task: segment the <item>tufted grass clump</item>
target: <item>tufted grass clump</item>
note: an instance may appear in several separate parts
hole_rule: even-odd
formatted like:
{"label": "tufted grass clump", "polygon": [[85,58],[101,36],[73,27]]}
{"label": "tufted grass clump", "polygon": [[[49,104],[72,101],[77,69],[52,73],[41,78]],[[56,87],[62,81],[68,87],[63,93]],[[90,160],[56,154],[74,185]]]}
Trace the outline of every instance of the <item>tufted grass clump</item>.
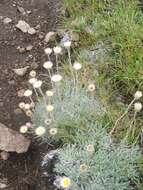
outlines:
{"label": "tufted grass clump", "polygon": [[[135,185],[138,181],[139,177],[137,170],[137,163],[140,156],[139,154],[138,147],[128,147],[122,143],[118,144],[113,143],[108,135],[104,129],[98,126],[91,125],[91,128],[86,132],[83,135],[85,138],[78,140],[78,137],[76,143],[72,144],[65,145],[62,149],[58,150],[57,154],[58,158],[58,162],[56,163],[54,171],[59,175],[65,176],[70,178],[71,182],[70,186],[66,189],[91,190],[129,190],[134,189],[130,185],[131,183]],[[55,185],[59,188],[60,186],[55,181]]]}

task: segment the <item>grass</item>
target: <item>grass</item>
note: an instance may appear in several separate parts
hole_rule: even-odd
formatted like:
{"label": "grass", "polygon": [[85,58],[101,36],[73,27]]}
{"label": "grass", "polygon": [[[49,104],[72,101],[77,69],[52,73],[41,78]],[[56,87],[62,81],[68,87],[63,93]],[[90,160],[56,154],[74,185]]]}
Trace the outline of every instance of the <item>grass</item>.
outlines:
{"label": "grass", "polygon": [[[80,48],[78,51],[79,56],[79,60],[83,61],[87,66],[86,69],[89,76],[90,70],[93,71],[93,67],[89,68],[89,64],[86,63],[85,62],[84,54],[81,49],[96,49],[96,45],[100,42],[104,44],[107,54],[104,59],[96,59],[96,65],[99,75],[92,74],[92,79],[97,81],[98,85],[101,90],[101,94],[103,101],[110,110],[108,113],[113,119],[113,123],[118,115],[122,113],[126,105],[121,105],[123,104],[116,100],[121,96],[121,102],[128,104],[132,98],[137,89],[143,91],[143,34],[143,15],[139,6],[138,5],[138,1],[134,0],[127,1],[121,0],[114,1],[112,0],[107,1],[97,0],[78,0],[80,1],[72,0],[64,0],[65,6],[70,16],[65,19],[64,23],[65,27],[77,32],[80,36]],[[108,90],[108,96],[105,97],[105,92],[107,95],[107,88]],[[137,132],[141,130],[137,128]],[[120,104],[116,106],[114,104]],[[141,118],[138,119],[141,121]]]}
{"label": "grass", "polygon": [[[143,29],[143,16],[140,9],[137,5],[137,1],[131,0],[130,2],[122,0],[115,1],[101,1],[95,0],[85,1],[81,0],[77,1],[73,0],[65,0],[65,5],[70,14],[70,18],[65,21],[65,25],[72,29],[80,34],[80,43],[81,47],[89,47],[99,41],[108,42],[109,46],[108,49],[109,53],[107,62],[100,66],[100,71],[106,81],[107,76],[110,79],[112,87],[115,91],[121,92],[121,94],[125,96],[132,95],[138,88],[143,90],[143,63],[142,65],[143,57],[143,35],[142,37]],[[88,29],[91,32],[87,32]]]}
{"label": "grass", "polygon": [[[74,54],[79,55],[79,60],[83,62],[85,66],[85,76],[90,75],[97,85],[100,90],[100,95],[103,104],[106,108],[107,115],[103,121],[105,123],[109,123],[109,127],[113,126],[116,120],[124,111],[132,99],[134,94],[137,90],[141,90],[143,93],[143,14],[138,0],[132,0],[128,1],[122,0],[106,0],[108,1],[100,0],[64,0],[65,7],[69,15],[64,21],[64,27],[74,31],[78,33],[80,37],[79,45],[79,49],[75,50]],[[92,50],[96,49],[98,43],[103,43],[107,53],[103,59],[97,59],[94,66],[88,64],[89,60],[85,60],[85,54],[83,53],[83,49]],[[126,134],[133,117],[133,109],[131,108],[130,112],[126,116],[119,124],[118,129],[115,134],[116,137],[123,138]],[[128,141],[132,143],[136,142],[142,131],[143,118],[141,113],[137,115],[135,127],[134,135],[130,135]],[[98,70],[99,75],[93,74],[93,68]],[[139,184],[138,190],[143,188],[143,184]],[[141,165],[141,172],[142,170],[142,163]]]}

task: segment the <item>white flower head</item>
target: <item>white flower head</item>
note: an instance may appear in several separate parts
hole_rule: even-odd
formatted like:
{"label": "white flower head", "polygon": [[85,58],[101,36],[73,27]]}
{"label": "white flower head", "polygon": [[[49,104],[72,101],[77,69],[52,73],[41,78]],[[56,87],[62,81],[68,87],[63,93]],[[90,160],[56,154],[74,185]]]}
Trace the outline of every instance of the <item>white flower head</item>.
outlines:
{"label": "white flower head", "polygon": [[36,77],[36,73],[37,75],[36,71],[32,70],[33,71],[30,71],[29,75],[32,77]]}
{"label": "white flower head", "polygon": [[57,134],[58,130],[57,128],[52,128],[50,129],[49,130],[49,134],[53,136]]}
{"label": "white flower head", "polygon": [[24,134],[27,133],[28,129],[29,128],[25,125],[24,125],[20,127],[20,133]]}
{"label": "white flower head", "polygon": [[39,136],[43,136],[41,135],[45,134],[46,130],[44,127],[40,126],[39,127],[35,129],[35,134]]}
{"label": "white flower head", "polygon": [[55,54],[60,54],[62,52],[62,48],[59,46],[57,46],[53,48]]}
{"label": "white flower head", "polygon": [[43,82],[41,80],[37,80],[33,85],[34,88],[40,88],[41,87]]}
{"label": "white flower head", "polygon": [[134,108],[136,112],[140,112],[142,108],[142,104],[140,102],[136,102],[134,105]]}
{"label": "white flower head", "polygon": [[80,63],[76,62],[73,64],[73,68],[77,71],[81,69],[82,67],[82,65]]}
{"label": "white flower head", "polygon": [[90,144],[88,145],[87,146],[87,151],[91,153],[94,152],[95,148],[94,150],[94,145]]}
{"label": "white flower head", "polygon": [[134,98],[137,100],[143,96],[141,95],[143,95],[141,91],[137,91],[134,95]]}
{"label": "white flower head", "polygon": [[96,88],[94,84],[89,84],[88,86],[88,90],[89,92],[93,92],[97,89]]}
{"label": "white flower head", "polygon": [[50,125],[52,121],[50,120],[52,119],[47,119],[43,122],[47,125]]}
{"label": "white flower head", "polygon": [[37,80],[36,78],[31,78],[30,80],[29,78],[29,83],[33,85]]}
{"label": "white flower head", "polygon": [[83,172],[87,172],[88,168],[89,167],[85,164],[81,164],[80,167],[80,172],[85,173]]}
{"label": "white flower head", "polygon": [[62,177],[60,182],[60,186],[64,189],[69,188],[71,185],[71,179],[68,177]]}
{"label": "white flower head", "polygon": [[46,90],[46,94],[48,97],[52,97],[54,94],[54,92],[49,90],[47,92]]}
{"label": "white flower head", "polygon": [[24,109],[25,107],[25,103],[24,102],[20,102],[19,105],[19,106],[20,109]]}
{"label": "white flower head", "polygon": [[44,51],[46,55],[50,55],[52,53],[52,49],[50,48],[46,48]]}
{"label": "white flower head", "polygon": [[61,81],[63,77],[61,75],[57,74],[56,74],[52,76],[51,79],[53,82],[60,82]]}
{"label": "white flower head", "polygon": [[65,43],[63,44],[65,48],[69,49],[71,46],[71,41],[65,41],[67,42],[63,42]]}
{"label": "white flower head", "polygon": [[28,104],[25,104],[24,108],[25,110],[29,110],[31,107],[31,105],[27,103]]}
{"label": "white flower head", "polygon": [[54,110],[54,106],[52,105],[47,105],[46,109],[47,109],[48,112],[52,112]]}
{"label": "white flower head", "polygon": [[44,63],[43,66],[45,69],[51,69],[53,67],[53,63],[50,61],[48,61]]}
{"label": "white flower head", "polygon": [[32,117],[33,113],[31,110],[27,110],[25,113],[28,117]]}
{"label": "white flower head", "polygon": [[29,90],[29,89],[25,91],[24,94],[25,97],[30,97],[32,94],[32,90]]}

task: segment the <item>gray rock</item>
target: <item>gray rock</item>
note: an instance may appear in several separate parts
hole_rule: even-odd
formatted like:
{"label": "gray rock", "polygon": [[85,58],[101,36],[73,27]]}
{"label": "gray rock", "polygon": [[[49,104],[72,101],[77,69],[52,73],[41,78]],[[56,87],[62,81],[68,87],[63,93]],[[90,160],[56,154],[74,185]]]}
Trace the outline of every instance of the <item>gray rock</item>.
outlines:
{"label": "gray rock", "polygon": [[15,131],[6,127],[6,126],[1,123],[0,124],[0,150],[8,152],[13,152],[22,153],[27,152],[27,151],[29,147],[31,142],[26,138],[22,135]]}
{"label": "gray rock", "polygon": [[20,20],[16,26],[16,27],[24,33],[27,33],[30,28],[30,25],[24,21],[22,20]]}
{"label": "gray rock", "polygon": [[13,70],[15,73],[16,74],[19,76],[24,76],[26,73],[29,67],[30,66],[25,66],[27,67],[17,69],[13,69]]}
{"label": "gray rock", "polygon": [[48,32],[45,37],[44,41],[47,43],[53,41],[57,40],[56,39],[57,33],[55,32],[50,31],[52,32]]}
{"label": "gray rock", "polygon": [[28,33],[32,35],[36,34],[36,30],[34,28],[30,27],[28,30]]}
{"label": "gray rock", "polygon": [[10,156],[8,152],[4,151],[3,150],[0,154],[0,158],[3,160],[7,160],[9,157]]}
{"label": "gray rock", "polygon": [[8,24],[12,22],[12,19],[7,17],[8,18],[6,18],[3,20],[4,24]]}

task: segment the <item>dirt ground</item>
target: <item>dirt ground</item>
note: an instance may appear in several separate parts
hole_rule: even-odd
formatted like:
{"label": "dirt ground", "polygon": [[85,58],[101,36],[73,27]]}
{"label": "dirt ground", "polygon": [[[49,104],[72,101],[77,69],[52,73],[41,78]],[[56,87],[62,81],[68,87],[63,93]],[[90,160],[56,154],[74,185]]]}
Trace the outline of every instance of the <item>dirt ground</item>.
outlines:
{"label": "dirt ground", "polygon": [[[44,56],[43,50],[46,45],[43,40],[47,32],[56,30],[59,20],[61,5],[61,0],[0,0],[0,122],[13,129],[18,130],[21,125],[25,123],[28,119],[24,115],[18,108],[18,103],[23,100],[20,96],[22,89],[26,89],[28,86],[28,73],[22,77],[18,76],[14,73],[13,69],[29,66],[29,71],[33,69],[40,70],[45,59],[45,54]],[[41,181],[41,173],[39,169],[40,158],[43,153],[49,148],[44,145],[34,145],[33,143],[29,150],[26,154],[11,154],[8,161],[0,161],[0,183],[7,183],[7,190],[41,190],[48,189],[45,184],[46,183]],[[36,29],[37,33],[33,35],[24,33],[15,27],[19,20],[23,20],[27,22],[30,26]],[[23,49],[30,45],[32,45],[32,50],[28,51],[23,51]],[[12,19],[8,22],[6,18]]]}

